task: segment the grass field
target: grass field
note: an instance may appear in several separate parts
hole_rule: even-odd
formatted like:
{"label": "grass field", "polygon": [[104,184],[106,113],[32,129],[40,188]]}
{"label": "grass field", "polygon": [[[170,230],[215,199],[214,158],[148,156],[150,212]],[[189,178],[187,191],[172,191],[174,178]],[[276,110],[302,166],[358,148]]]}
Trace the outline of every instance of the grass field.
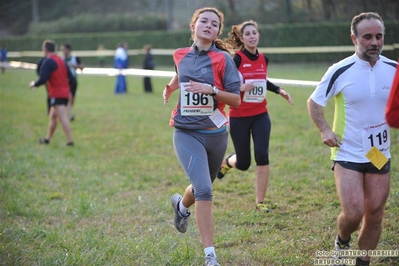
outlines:
{"label": "grass field", "polygon": [[[161,94],[167,78],[153,78],[154,94],[144,94],[141,77],[128,77],[128,93],[124,95],[113,95],[115,78],[102,76],[79,76],[79,86],[74,113],[77,119],[71,124],[75,147],[66,147],[66,140],[60,125],[50,145],[43,146],[37,143],[38,137],[44,137],[47,125],[45,87],[30,92],[27,84],[37,78],[34,71],[20,70],[7,70],[0,78],[0,265],[203,265],[203,250],[193,214],[186,234],[179,234],[173,226],[173,211],[168,200],[176,192],[183,193],[188,181],[175,156],[172,144],[172,130],[167,124],[177,96],[173,94],[169,106],[164,106]],[[340,210],[329,160],[329,148],[321,143],[319,133],[307,115],[306,101],[314,88],[285,87],[296,103],[291,108],[281,96],[268,92],[268,98],[272,129],[270,153],[271,171],[267,201],[278,205],[272,214],[254,212],[254,165],[246,172],[232,171],[222,180],[215,180],[214,188],[215,246],[221,265],[313,265],[317,251],[331,251],[336,233],[336,218]],[[399,250],[399,158],[399,132],[392,130],[392,163],[391,192],[386,207],[379,250]],[[319,64],[289,65],[271,65],[269,77],[310,80],[319,80],[329,65]],[[378,257],[373,260],[373,265],[399,265],[399,258]],[[329,122],[332,116],[332,104],[325,109]],[[227,152],[233,152],[231,141]],[[357,244],[353,241],[353,249],[357,249]]]}

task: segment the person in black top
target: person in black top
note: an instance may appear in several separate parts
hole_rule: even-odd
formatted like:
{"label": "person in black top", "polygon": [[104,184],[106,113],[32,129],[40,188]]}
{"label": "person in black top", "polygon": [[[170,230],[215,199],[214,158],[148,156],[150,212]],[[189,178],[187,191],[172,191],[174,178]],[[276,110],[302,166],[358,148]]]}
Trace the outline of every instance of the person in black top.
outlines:
{"label": "person in black top", "polygon": [[[151,53],[152,46],[148,44],[144,46],[145,54],[143,62],[143,69],[152,70],[154,69],[154,64],[153,57]],[[144,91],[148,93],[151,93],[152,91],[152,86],[150,77],[146,76],[148,77],[144,77],[143,81],[144,83]]]}

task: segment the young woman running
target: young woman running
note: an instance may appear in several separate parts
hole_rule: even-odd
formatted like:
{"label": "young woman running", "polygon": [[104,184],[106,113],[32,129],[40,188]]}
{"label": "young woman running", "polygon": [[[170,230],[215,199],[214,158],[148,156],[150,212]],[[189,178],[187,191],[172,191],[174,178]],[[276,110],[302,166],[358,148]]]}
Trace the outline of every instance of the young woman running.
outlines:
{"label": "young woman running", "polygon": [[218,178],[223,178],[230,168],[235,168],[245,171],[250,167],[251,161],[251,144],[250,142],[251,134],[253,139],[256,165],[256,209],[265,212],[271,212],[264,202],[268,183],[270,170],[269,163],[269,143],[271,127],[271,122],[268,113],[266,95],[266,91],[268,90],[280,95],[287,100],[290,105],[294,105],[291,97],[283,88],[279,87],[267,80],[267,76],[268,58],[257,50],[257,46],[259,41],[259,33],[257,23],[251,20],[238,25],[233,26],[231,31],[227,40],[228,44],[236,51],[234,58],[234,62],[242,77],[242,84],[240,88],[241,104],[239,107],[233,106],[229,106],[229,119],[230,133],[235,149],[235,154],[229,154],[224,161],[218,174]]}
{"label": "young woman running", "polygon": [[173,56],[176,68],[177,74],[166,87],[163,93],[165,105],[171,93],[180,88],[178,103],[171,116],[170,125],[174,127],[173,143],[176,155],[182,167],[188,176],[190,184],[182,195],[175,193],[170,200],[174,211],[174,225],[179,232],[186,232],[190,214],[189,207],[195,204],[195,216],[205,254],[205,265],[212,266],[220,265],[218,261],[214,247],[214,225],[212,209],[212,182],[216,177],[227,147],[228,139],[228,133],[226,129],[227,120],[224,110],[226,104],[237,108],[240,103],[239,91],[240,81],[238,72],[224,44],[218,38],[222,31],[224,17],[222,13],[215,8],[207,7],[195,11],[190,22],[190,29],[192,33],[193,46],[177,49]]}

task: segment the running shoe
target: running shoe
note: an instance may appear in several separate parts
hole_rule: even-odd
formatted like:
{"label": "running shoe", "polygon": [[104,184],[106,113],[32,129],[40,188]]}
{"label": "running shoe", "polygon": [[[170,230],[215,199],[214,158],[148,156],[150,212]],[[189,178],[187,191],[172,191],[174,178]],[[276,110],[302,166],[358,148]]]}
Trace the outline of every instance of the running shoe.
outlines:
{"label": "running shoe", "polygon": [[182,198],[182,197],[180,194],[176,193],[171,198],[171,204],[175,212],[174,223],[175,228],[180,232],[183,233],[187,232],[188,224],[189,217],[191,213],[189,212],[188,211],[186,215],[184,215],[178,210],[178,206]]}
{"label": "running shoe", "polygon": [[272,211],[272,209],[269,209],[266,204],[262,203],[258,203],[256,206],[256,210],[262,212],[267,213],[271,213]]}
{"label": "running shoe", "polygon": [[45,138],[42,138],[38,139],[38,142],[41,144],[48,144],[51,142],[47,139]]}
{"label": "running shoe", "polygon": [[216,254],[210,253],[212,254],[208,254],[205,258],[205,266],[221,266],[218,261],[216,256],[214,255]]}
{"label": "running shoe", "polygon": [[336,258],[341,259],[346,257],[341,256],[341,252],[347,250],[349,250],[350,246],[350,244],[349,243],[345,244],[341,244],[338,238],[338,234],[335,240],[334,248],[338,253],[338,257]]}
{"label": "running shoe", "polygon": [[228,159],[234,155],[235,154],[229,154],[226,158],[224,162],[219,170],[219,171],[217,175],[218,178],[221,179],[225,176],[230,169],[231,169],[233,168],[229,165],[228,160]]}
{"label": "running shoe", "polygon": [[[341,244],[338,238],[338,234],[334,242],[334,249],[337,253],[337,256],[332,256],[332,258],[338,260],[344,259],[347,257],[343,256],[342,255],[342,251],[349,250],[350,246],[350,244],[349,243],[345,244]],[[345,266],[345,264],[335,264],[332,266]]]}

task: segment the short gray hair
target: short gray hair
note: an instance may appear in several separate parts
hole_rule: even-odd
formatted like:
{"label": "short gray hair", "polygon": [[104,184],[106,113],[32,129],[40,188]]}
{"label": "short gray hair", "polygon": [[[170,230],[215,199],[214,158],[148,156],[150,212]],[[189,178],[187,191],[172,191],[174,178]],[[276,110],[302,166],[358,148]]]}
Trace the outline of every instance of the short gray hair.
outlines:
{"label": "short gray hair", "polygon": [[360,14],[353,17],[351,24],[351,34],[352,34],[357,37],[358,35],[357,26],[362,20],[367,19],[375,19],[381,21],[381,24],[382,22],[384,32],[385,32],[385,28],[384,23],[382,19],[378,13],[372,12],[366,12],[364,13],[360,13]]}

